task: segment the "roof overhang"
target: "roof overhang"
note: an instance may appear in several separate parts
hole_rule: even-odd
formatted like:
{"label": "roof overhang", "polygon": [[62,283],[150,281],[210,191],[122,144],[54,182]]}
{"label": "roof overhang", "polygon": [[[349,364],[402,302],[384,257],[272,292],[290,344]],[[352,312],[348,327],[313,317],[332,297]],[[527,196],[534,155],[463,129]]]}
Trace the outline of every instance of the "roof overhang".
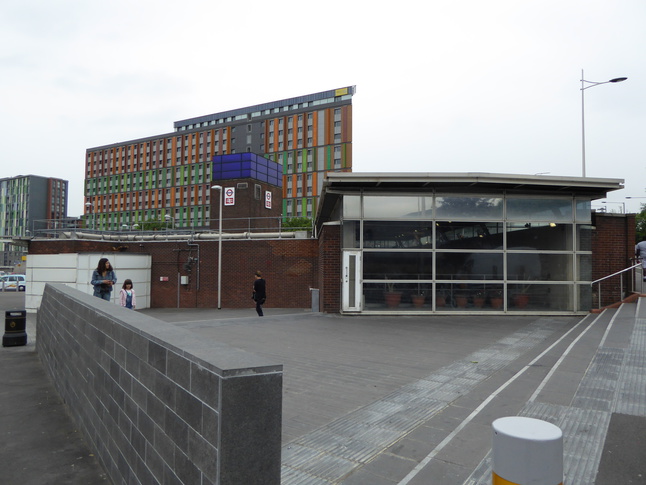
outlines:
{"label": "roof overhang", "polygon": [[318,225],[328,221],[339,198],[345,194],[372,193],[440,193],[444,192],[463,193],[497,193],[539,195],[566,195],[596,199],[605,198],[608,192],[623,189],[623,179],[507,174],[471,172],[467,173],[372,173],[350,172],[330,172],[324,181],[316,220]]}

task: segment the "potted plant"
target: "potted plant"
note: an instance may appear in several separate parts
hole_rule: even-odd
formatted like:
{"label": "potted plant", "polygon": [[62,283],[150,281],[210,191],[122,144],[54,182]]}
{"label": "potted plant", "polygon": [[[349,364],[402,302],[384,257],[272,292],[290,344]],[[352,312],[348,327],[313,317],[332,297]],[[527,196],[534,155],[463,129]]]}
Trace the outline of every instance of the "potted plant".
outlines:
{"label": "potted plant", "polygon": [[463,308],[467,306],[468,300],[468,296],[465,290],[458,290],[455,296],[455,300],[457,307]]}
{"label": "potted plant", "polygon": [[528,291],[531,285],[522,285],[517,292],[512,295],[512,301],[515,307],[520,308],[525,308],[529,301],[529,296]]}
{"label": "potted plant", "polygon": [[411,297],[413,304],[415,308],[421,308],[424,304],[425,300],[425,296],[423,292],[416,294]]}
{"label": "potted plant", "polygon": [[482,308],[484,305],[486,297],[484,290],[477,290],[473,298],[473,303],[475,307]]}
{"label": "potted plant", "polygon": [[399,306],[401,299],[402,294],[400,291],[396,291],[394,283],[387,282],[386,285],[386,290],[384,294],[385,301],[388,308],[395,308]]}
{"label": "potted plant", "polygon": [[440,290],[436,292],[436,307],[445,307],[446,305],[446,295],[444,291]]}
{"label": "potted plant", "polygon": [[499,309],[502,308],[503,304],[503,294],[502,290],[498,289],[496,290],[492,290],[489,295],[490,297],[491,307],[495,309]]}

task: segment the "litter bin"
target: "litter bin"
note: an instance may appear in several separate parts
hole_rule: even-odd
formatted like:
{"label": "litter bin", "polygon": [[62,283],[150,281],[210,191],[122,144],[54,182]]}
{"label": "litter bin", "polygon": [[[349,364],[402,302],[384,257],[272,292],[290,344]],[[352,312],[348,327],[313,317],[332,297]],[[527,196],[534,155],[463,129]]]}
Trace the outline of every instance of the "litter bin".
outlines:
{"label": "litter bin", "polygon": [[23,346],[27,344],[26,321],[26,310],[9,310],[5,312],[5,331],[2,343],[3,347],[16,346]]}

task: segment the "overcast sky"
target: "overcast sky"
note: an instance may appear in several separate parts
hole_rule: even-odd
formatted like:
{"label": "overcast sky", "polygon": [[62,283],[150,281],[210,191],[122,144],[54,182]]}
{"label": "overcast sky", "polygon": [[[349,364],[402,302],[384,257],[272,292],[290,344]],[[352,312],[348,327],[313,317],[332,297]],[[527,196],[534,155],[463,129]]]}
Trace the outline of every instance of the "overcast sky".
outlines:
{"label": "overcast sky", "polygon": [[0,135],[2,142],[0,178],[29,174],[65,178],[70,184],[68,216],[77,216],[83,213],[84,156],[87,148],[172,132],[174,121],[355,84],[353,171],[539,173],[560,176],[581,176],[581,69],[592,82],[627,75],[627,82],[593,87],[585,91],[586,176],[625,179],[625,189],[608,195],[608,210],[639,210],[641,199],[626,200],[625,196],[646,197],[646,3],[642,0],[472,0],[380,1],[329,0],[325,2],[290,1],[144,0],[22,0],[3,3],[0,21]]}

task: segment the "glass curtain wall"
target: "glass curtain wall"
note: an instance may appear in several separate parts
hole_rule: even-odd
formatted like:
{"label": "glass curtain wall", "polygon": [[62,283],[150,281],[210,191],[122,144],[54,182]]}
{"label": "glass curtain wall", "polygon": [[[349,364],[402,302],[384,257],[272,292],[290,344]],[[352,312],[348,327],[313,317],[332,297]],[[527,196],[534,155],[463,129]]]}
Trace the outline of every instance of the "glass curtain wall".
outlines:
{"label": "glass curtain wall", "polygon": [[343,248],[362,251],[362,311],[462,311],[466,312],[499,311],[513,312],[528,311],[570,312],[590,309],[591,250],[590,201],[566,197],[529,197],[497,195],[376,195],[345,195],[343,203]]}

